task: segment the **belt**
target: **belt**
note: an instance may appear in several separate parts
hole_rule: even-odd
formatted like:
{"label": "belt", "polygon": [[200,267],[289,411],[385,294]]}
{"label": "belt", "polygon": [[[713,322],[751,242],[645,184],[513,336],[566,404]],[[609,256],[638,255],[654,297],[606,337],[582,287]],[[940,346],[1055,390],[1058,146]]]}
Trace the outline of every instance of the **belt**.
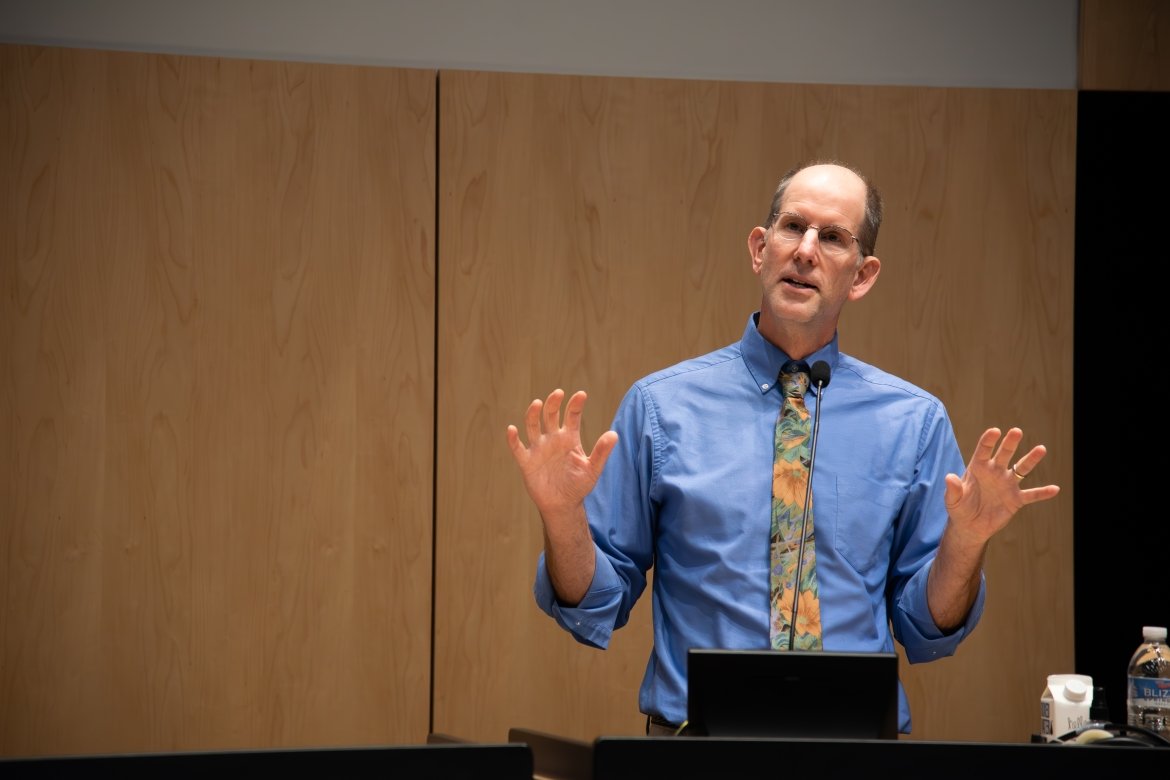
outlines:
{"label": "belt", "polygon": [[647,731],[649,731],[649,726],[655,726],[661,728],[667,729],[673,734],[677,734],[680,728],[680,724],[673,723],[657,715],[650,715],[648,718],[648,724]]}

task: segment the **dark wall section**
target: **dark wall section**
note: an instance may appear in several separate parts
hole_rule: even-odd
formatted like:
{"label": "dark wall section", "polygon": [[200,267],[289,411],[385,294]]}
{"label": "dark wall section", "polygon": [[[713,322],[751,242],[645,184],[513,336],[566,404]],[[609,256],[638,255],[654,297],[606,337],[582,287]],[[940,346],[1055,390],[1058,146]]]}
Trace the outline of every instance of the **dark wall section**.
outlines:
{"label": "dark wall section", "polygon": [[1170,626],[1170,502],[1170,384],[1163,378],[1170,358],[1170,249],[1170,123],[1170,92],[1081,91],[1078,99],[1074,354],[1074,454],[1075,514],[1074,521],[1075,669],[1104,687],[1112,721],[1125,722],[1126,665],[1140,642],[1142,625]]}

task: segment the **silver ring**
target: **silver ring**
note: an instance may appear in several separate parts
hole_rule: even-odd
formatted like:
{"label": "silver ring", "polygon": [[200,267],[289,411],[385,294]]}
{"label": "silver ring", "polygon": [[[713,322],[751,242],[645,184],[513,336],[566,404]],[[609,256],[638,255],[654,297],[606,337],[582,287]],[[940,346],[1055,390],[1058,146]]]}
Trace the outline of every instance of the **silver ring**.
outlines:
{"label": "silver ring", "polygon": [[1009,465],[1009,469],[1012,473],[1017,479],[1022,481],[1025,475],[1020,474],[1016,469],[1016,464]]}

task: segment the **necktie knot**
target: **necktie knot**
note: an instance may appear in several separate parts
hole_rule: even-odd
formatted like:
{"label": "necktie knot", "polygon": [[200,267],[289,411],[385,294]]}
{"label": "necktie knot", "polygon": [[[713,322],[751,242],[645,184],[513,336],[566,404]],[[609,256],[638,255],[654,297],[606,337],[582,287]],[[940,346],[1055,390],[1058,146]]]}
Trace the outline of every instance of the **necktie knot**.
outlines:
{"label": "necktie knot", "polygon": [[780,380],[782,391],[787,398],[803,398],[809,384],[809,367],[805,361],[789,360],[782,367],[780,373]]}

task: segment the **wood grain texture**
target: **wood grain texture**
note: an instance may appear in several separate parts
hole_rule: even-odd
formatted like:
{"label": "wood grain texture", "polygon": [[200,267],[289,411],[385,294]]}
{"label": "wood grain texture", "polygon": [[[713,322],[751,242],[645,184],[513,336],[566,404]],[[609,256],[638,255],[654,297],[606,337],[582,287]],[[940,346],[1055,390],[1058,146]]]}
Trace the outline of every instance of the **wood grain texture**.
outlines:
{"label": "wood grain texture", "polygon": [[434,74],[429,72],[5,46],[0,49],[0,292],[0,417],[4,490],[0,506],[0,754],[185,750],[421,741],[428,729],[433,386]]}
{"label": "wood grain texture", "polygon": [[[629,384],[648,371],[735,340],[759,297],[744,245],[783,169],[804,155],[842,155],[871,171],[887,196],[887,217],[877,249],[885,264],[875,292],[845,314],[842,347],[942,396],[966,451],[984,426],[1017,424],[1052,450],[1042,477],[1066,488],[1055,502],[1026,510],[988,552],[989,612],[955,658],[904,669],[919,739],[1024,740],[1038,726],[1037,699],[1047,673],[1071,670],[1071,346],[1073,94],[1067,92],[827,87],[444,72],[439,184],[436,190],[434,73],[0,46],[0,293],[0,459],[0,754],[420,742],[428,727],[432,481],[436,492],[434,731],[497,741],[514,725],[580,737],[641,732],[635,697],[650,643],[648,598],[605,653],[580,646],[535,608],[530,591],[541,531],[502,438],[532,397],[558,386],[591,391],[585,438],[600,435]],[[441,213],[437,366],[433,361],[435,200]]]}
{"label": "wood grain texture", "polygon": [[1021,424],[1030,443],[1045,442],[1052,453],[1036,478],[1065,486],[1059,499],[1024,511],[993,544],[987,560],[988,608],[983,622],[954,658],[903,669],[916,723],[913,738],[1026,741],[1038,727],[1038,698],[1047,674],[1072,666],[1071,547],[1071,367],[1075,93],[1069,92],[743,84],[444,71],[440,91],[440,293],[436,527],[435,730],[477,739],[500,739],[515,725],[581,738],[642,732],[636,696],[651,639],[647,595],[605,652],[580,646],[534,606],[531,590],[541,530],[504,441],[506,424],[520,423],[528,401],[557,387],[591,393],[584,424],[586,447],[605,429],[628,385],[649,371],[737,340],[760,295],[745,246],[749,230],[762,221],[779,174],[806,155],[848,158],[872,173],[886,197],[887,217],[876,249],[885,266],[874,292],[845,313],[842,348],[925,387],[948,403],[965,454],[985,426]]}
{"label": "wood grain texture", "polygon": [[[1079,88],[1083,90],[1170,91],[1170,4],[1164,0],[1080,0]],[[1162,121],[1151,116],[1150,121]]]}

